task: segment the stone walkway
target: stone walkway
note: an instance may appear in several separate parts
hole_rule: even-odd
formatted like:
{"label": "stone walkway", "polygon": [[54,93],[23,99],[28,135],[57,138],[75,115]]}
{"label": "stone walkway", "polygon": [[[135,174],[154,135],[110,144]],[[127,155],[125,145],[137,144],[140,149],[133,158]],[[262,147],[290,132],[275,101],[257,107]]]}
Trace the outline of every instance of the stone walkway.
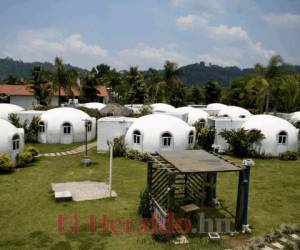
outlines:
{"label": "stone walkway", "polygon": [[[85,151],[85,145],[82,145],[72,150],[61,152],[47,153],[39,154],[38,157],[54,157],[61,156],[72,155],[82,153]],[[90,150],[92,148],[96,147],[96,142],[92,142],[87,145],[88,150]]]}

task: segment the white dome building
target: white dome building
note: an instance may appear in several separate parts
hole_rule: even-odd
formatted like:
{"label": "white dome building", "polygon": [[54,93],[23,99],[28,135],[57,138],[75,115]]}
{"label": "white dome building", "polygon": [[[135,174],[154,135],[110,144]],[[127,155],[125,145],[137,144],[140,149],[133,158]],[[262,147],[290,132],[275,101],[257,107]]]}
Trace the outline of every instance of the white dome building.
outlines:
{"label": "white dome building", "polygon": [[0,106],[0,118],[5,120],[9,120],[9,115],[14,112],[17,112],[22,111],[25,109],[17,105],[5,103],[1,103]]}
{"label": "white dome building", "polygon": [[255,145],[255,149],[257,153],[264,154],[269,154],[273,156],[277,156],[281,153],[288,151],[292,151],[297,152],[298,148],[298,130],[291,124],[287,121],[283,119],[274,116],[268,115],[255,115],[248,117],[244,124],[243,123],[242,128],[249,130],[255,129],[260,130],[265,137],[263,140]]}
{"label": "white dome building", "polygon": [[106,106],[105,104],[96,102],[90,102],[88,103],[81,104],[78,106],[85,107],[91,109],[96,109],[100,111],[102,109]]}
{"label": "white dome building", "polygon": [[176,108],[171,105],[163,103],[154,103],[156,104],[151,104],[150,106],[152,109],[153,114],[155,112],[168,112],[176,110],[174,109]]}
{"label": "white dome building", "polygon": [[190,147],[194,147],[195,137],[195,128],[190,126],[186,123],[180,119],[169,115],[161,114],[153,114],[144,116],[136,120],[129,128],[126,134],[125,139],[125,143],[128,148],[136,150],[143,152],[154,152],[166,150],[169,151],[173,151],[184,150]]}
{"label": "white dome building", "polygon": [[243,108],[235,106],[227,106],[219,111],[218,116],[221,117],[227,117],[232,119],[241,118],[246,118],[252,115],[249,111]]}
{"label": "white dome building", "polygon": [[38,140],[42,143],[57,143],[68,144],[80,142],[85,142],[85,133],[86,129],[85,126],[87,123],[87,137],[88,141],[95,139],[96,123],[96,119],[91,117],[83,111],[73,108],[55,108],[45,112],[41,117]]}
{"label": "white dome building", "polygon": [[227,107],[227,105],[220,103],[210,103],[212,104],[208,104],[206,108],[208,109],[215,110],[220,110]]}
{"label": "white dome building", "polygon": [[300,129],[300,111],[298,111],[293,113],[292,113],[290,118],[290,122],[295,126]]}
{"label": "white dome building", "polygon": [[181,108],[177,108],[176,111],[182,113],[187,113],[188,117],[188,121],[186,122],[190,125],[192,125],[198,122],[202,123],[204,127],[207,123],[208,115],[209,114],[201,109],[190,107],[179,107]]}
{"label": "white dome building", "polygon": [[18,154],[23,151],[24,145],[24,129],[22,128],[17,128],[6,120],[0,119],[0,132],[1,130],[0,137],[0,153],[9,155],[15,165],[15,163],[17,154]]}

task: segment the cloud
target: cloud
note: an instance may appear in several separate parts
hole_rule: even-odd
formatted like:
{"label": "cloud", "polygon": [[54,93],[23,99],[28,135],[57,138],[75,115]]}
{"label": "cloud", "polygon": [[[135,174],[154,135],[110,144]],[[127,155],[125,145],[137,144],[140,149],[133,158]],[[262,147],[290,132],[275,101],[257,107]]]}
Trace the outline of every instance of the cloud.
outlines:
{"label": "cloud", "polygon": [[207,36],[211,41],[212,49],[209,51],[201,54],[196,58],[209,62],[226,66],[232,65],[243,66],[243,67],[250,66],[259,61],[266,62],[275,52],[271,50],[264,48],[261,43],[253,40],[249,35],[246,30],[239,26],[229,26],[224,24],[216,25],[210,25],[208,18],[203,19],[203,17],[198,15],[188,15],[184,16],[181,16],[176,19],[176,23],[179,28],[187,30],[196,31],[201,30],[202,34],[207,34]]}
{"label": "cloud", "polygon": [[54,30],[48,29],[42,30],[28,30],[22,31],[17,34],[15,42],[13,42],[5,46],[3,54],[26,61],[52,61],[55,56],[61,56],[67,63],[78,62],[81,67],[91,67],[95,61],[99,61],[100,58],[107,58],[109,52],[98,45],[92,45],[84,42],[81,35],[77,33],[68,36],[64,36],[60,33]]}
{"label": "cloud", "polygon": [[269,14],[264,16],[263,19],[270,24],[275,26],[282,27],[291,28],[295,28],[299,29],[300,27],[300,15],[298,14],[284,13],[282,14]]}
{"label": "cloud", "polygon": [[161,68],[166,60],[174,61],[178,63],[179,65],[183,65],[192,61],[188,58],[176,50],[176,46],[172,43],[170,46],[162,47],[153,47],[146,45],[142,43],[138,43],[136,47],[132,48],[128,48],[124,49],[119,52],[118,58],[122,61],[127,65],[136,65],[140,66],[144,69],[151,67]]}
{"label": "cloud", "polygon": [[177,26],[183,29],[189,29],[197,27],[201,27],[206,26],[208,21],[207,18],[197,15],[193,15],[192,14],[185,16],[181,16],[176,19]]}

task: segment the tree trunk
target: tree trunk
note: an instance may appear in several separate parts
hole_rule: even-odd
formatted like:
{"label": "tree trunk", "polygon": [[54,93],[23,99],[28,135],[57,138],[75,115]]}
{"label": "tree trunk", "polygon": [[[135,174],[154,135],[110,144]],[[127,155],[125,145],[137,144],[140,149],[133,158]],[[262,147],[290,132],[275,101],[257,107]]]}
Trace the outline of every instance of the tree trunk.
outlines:
{"label": "tree trunk", "polygon": [[60,108],[61,104],[61,87],[59,83],[58,87],[59,85],[58,96],[58,105]]}
{"label": "tree trunk", "polygon": [[269,91],[267,91],[266,100],[265,113],[268,114],[269,110],[269,98],[270,100],[269,95]]}

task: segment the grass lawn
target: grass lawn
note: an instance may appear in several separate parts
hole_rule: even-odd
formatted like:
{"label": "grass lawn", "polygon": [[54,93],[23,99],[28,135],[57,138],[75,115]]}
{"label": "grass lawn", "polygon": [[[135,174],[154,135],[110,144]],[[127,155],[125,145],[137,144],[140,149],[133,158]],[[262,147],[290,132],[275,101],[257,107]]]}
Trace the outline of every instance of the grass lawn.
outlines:
{"label": "grass lawn", "polygon": [[[99,181],[108,181],[108,167],[109,159],[107,155],[97,154],[95,149],[89,154],[95,163],[90,167],[86,168],[80,165],[81,155],[68,156],[56,158],[42,158],[34,166],[18,170],[14,173],[9,175],[0,175],[0,249],[129,249],[222,249],[236,246],[244,242],[247,238],[240,236],[235,238],[223,237],[223,241],[219,244],[209,243],[206,237],[202,238],[196,237],[192,238],[189,245],[176,247],[172,244],[157,243],[152,240],[150,234],[142,234],[134,233],[102,235],[100,231],[97,235],[89,235],[87,231],[89,215],[95,215],[99,221],[101,215],[106,214],[109,219],[138,219],[137,210],[140,192],[144,189],[146,182],[146,164],[121,158],[114,159],[113,188],[118,194],[118,198],[94,201],[55,203],[50,186],[51,182],[80,181],[86,180]],[[251,176],[250,209],[250,223],[254,230],[252,236],[263,234],[283,223],[300,223],[300,161],[286,162],[275,160],[257,160],[256,165],[252,170]],[[237,183],[237,173],[227,173],[219,176],[218,181],[218,197],[223,200],[223,205],[233,214],[235,210],[235,206]],[[57,214],[71,214],[75,212],[79,214],[79,233],[77,237],[70,235],[57,235]]]}
{"label": "grass lawn", "polygon": [[31,146],[35,147],[39,149],[40,153],[48,153],[59,152],[71,150],[83,145],[84,145],[84,143],[80,143],[66,144],[50,144],[32,143],[27,143],[26,146]]}

